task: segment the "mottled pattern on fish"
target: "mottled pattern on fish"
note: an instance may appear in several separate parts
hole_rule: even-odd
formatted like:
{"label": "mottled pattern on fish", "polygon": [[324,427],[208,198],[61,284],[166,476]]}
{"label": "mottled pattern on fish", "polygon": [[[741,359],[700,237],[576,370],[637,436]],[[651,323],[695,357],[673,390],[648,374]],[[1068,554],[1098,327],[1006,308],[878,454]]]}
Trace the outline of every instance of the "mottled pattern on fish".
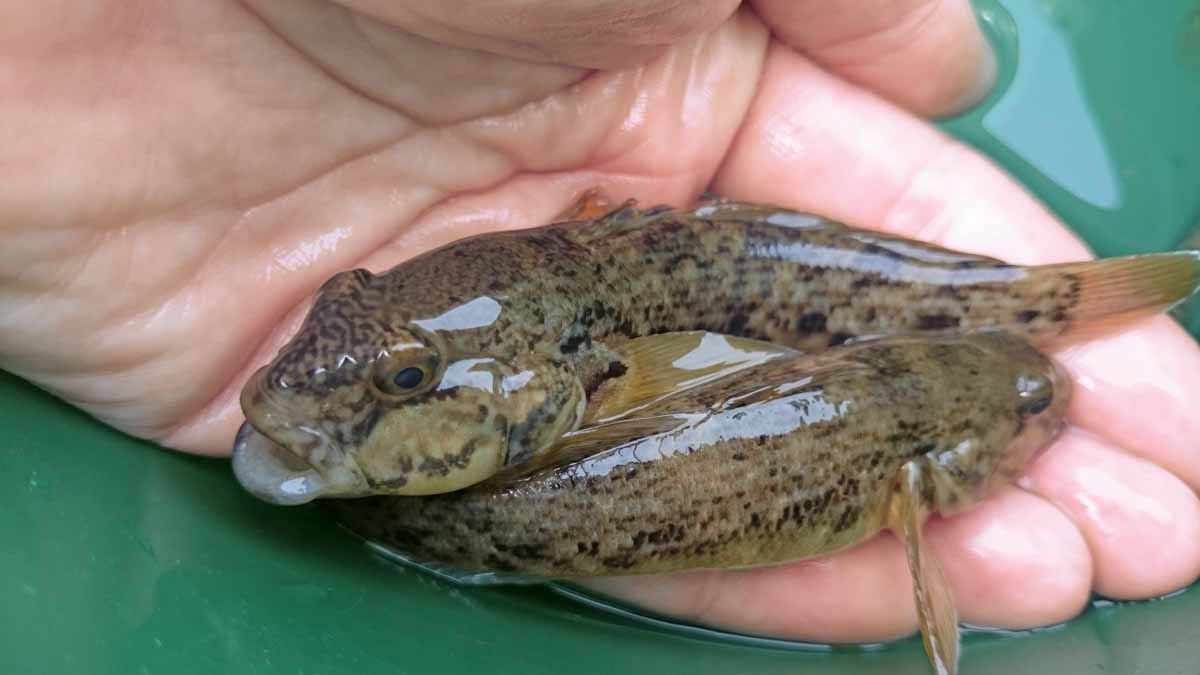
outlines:
{"label": "mottled pattern on fish", "polygon": [[[719,202],[688,209],[624,207],[590,221],[602,199],[583,199],[575,211],[580,221],[475,237],[425,253],[377,276],[358,269],[337,275],[324,286],[303,326],[275,360],[252,376],[241,397],[247,419],[234,444],[233,471],[247,491],[278,505],[322,499],[352,530],[413,560],[467,572],[576,577],[767,565],[837,551],[889,528],[904,540],[920,625],[935,672],[955,672],[958,657],[957,614],[945,578],[920,533],[926,514],[959,512],[1011,478],[1060,431],[1070,384],[1034,347],[1065,333],[1074,337],[1162,309],[1194,292],[1200,280],[1200,252],[1185,252],[1027,268],[852,228],[778,207]],[[698,367],[700,350],[671,356],[682,331],[704,331],[773,342],[775,346],[722,352],[732,358]]]}
{"label": "mottled pattern on fish", "polygon": [[1079,282],[1069,272],[1021,286],[1028,275],[1023,267],[851,228],[813,216],[772,207],[720,202],[693,209],[620,209],[597,221],[563,223],[466,239],[417,257],[377,277],[358,271],[344,273],[329,283],[313,311],[311,321],[275,366],[278,373],[302,382],[314,365],[335,363],[347,356],[366,363],[395,330],[414,320],[430,320],[459,312],[463,322],[482,316],[478,330],[455,330],[454,344],[461,352],[507,355],[554,346],[566,357],[580,352],[594,340],[611,336],[634,337],[674,331],[705,330],[809,349],[824,348],[858,336],[905,333],[935,333],[1001,325],[1023,332],[1057,332],[1080,297]]}
{"label": "mottled pattern on fish", "polygon": [[[923,500],[936,509],[951,513],[978,499],[983,492],[1008,479],[1058,432],[1070,388],[1049,361],[1022,342],[997,336],[932,340],[888,340],[776,360],[639,411],[628,442],[609,445],[574,439],[528,466],[510,470],[492,480],[460,492],[426,497],[378,497],[328,502],[341,521],[366,538],[397,549],[412,558],[469,571],[502,571],[563,577],[662,572],[701,567],[733,567],[770,564],[833,551],[862,541],[882,528],[901,465],[921,458],[930,488]],[[636,429],[637,418],[655,420],[668,413],[702,413],[680,427],[648,434]],[[1032,382],[1041,388],[1035,401],[1026,399]]]}
{"label": "mottled pattern on fish", "polygon": [[[525,462],[577,426],[589,394],[614,374],[612,350],[628,339],[671,332],[700,330],[764,340],[805,350],[819,350],[865,336],[950,334],[991,327],[1040,340],[1097,320],[1122,319],[1139,311],[1154,311],[1190,293],[1200,278],[1200,259],[1194,254],[1173,254],[1053,266],[1023,267],[856,229],[778,207],[721,202],[688,209],[623,207],[597,219],[478,236],[420,255],[376,276],[360,270],[339,274],[324,286],[303,326],[273,362],[250,379],[241,402],[252,426],[326,475],[321,495],[430,494],[474,484],[501,468]],[[392,377],[415,365],[420,369],[411,392],[397,390]]]}

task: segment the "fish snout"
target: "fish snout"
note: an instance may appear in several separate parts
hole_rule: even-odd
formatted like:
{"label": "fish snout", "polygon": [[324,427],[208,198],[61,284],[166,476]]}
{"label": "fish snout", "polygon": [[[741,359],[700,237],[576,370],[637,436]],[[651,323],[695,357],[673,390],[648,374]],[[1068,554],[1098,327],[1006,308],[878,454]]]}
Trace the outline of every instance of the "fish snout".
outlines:
{"label": "fish snout", "polygon": [[326,486],[324,479],[309,463],[263,435],[247,422],[239,429],[232,452],[232,466],[235,477],[245,490],[266,502],[278,505],[296,505],[306,503],[322,495]]}
{"label": "fish snout", "polygon": [[297,430],[286,435],[300,437],[299,447],[306,448],[307,458],[289,449],[297,444],[289,442],[287,446],[276,441],[247,422],[240,428],[233,447],[232,464],[234,475],[243,488],[263,501],[278,505],[299,505],[319,498],[360,496],[367,493],[367,482],[355,465],[323,437],[307,431]]}
{"label": "fish snout", "polygon": [[254,375],[242,391],[241,404],[247,420],[239,430],[234,443],[232,460],[235,477],[246,490],[262,500],[278,505],[293,505],[305,503],[321,497],[357,496],[365,493],[366,481],[355,461],[316,424],[320,411],[317,402],[294,396],[283,396],[269,386],[268,371],[264,368]]}

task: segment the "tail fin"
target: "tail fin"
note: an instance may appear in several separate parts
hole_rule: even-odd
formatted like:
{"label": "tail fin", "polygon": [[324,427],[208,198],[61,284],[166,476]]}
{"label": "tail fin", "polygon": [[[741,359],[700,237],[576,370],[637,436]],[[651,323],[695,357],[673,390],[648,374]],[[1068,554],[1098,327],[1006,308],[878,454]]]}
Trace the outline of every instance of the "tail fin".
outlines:
{"label": "tail fin", "polygon": [[1062,270],[1074,275],[1080,281],[1080,302],[1073,313],[1073,319],[1082,324],[1119,317],[1157,313],[1187,298],[1200,286],[1200,251],[1180,251],[1143,255],[1064,265]]}
{"label": "tail fin", "polygon": [[1070,280],[1077,291],[1070,306],[1064,308],[1066,324],[1059,336],[1072,338],[1104,332],[1140,318],[1162,312],[1192,295],[1200,286],[1200,251],[1189,250],[1139,255],[1084,262],[1042,266],[1029,269],[1032,278],[1051,277]]}

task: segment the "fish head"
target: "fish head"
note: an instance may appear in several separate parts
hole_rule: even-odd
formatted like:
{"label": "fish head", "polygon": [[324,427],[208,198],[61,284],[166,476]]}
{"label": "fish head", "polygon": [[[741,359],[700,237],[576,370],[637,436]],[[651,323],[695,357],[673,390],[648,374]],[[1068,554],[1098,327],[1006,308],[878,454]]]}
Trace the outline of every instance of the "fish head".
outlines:
{"label": "fish head", "polygon": [[971,349],[955,352],[962,358],[970,360],[974,375],[960,387],[948,387],[950,391],[967,402],[963,414],[947,422],[956,432],[945,435],[946,441],[924,455],[924,459],[933,494],[933,508],[941,514],[948,515],[965,510],[1001,486],[1015,481],[1035,458],[1052,444],[1066,426],[1066,412],[1073,390],[1072,380],[1062,366],[1022,339],[997,333],[969,337]]}
{"label": "fish head", "polygon": [[[266,501],[283,505],[300,504],[319,498],[344,498],[377,495],[425,495],[454,491],[477,483],[550,445],[579,424],[586,398],[579,380],[565,362],[531,352],[512,356],[466,353],[451,334],[425,323],[377,313],[361,318],[361,307],[348,306],[346,296],[324,289],[302,327],[272,362],[255,373],[242,391],[241,404],[247,420],[234,443],[233,466],[237,479],[248,491]],[[359,290],[370,281],[341,281]]]}

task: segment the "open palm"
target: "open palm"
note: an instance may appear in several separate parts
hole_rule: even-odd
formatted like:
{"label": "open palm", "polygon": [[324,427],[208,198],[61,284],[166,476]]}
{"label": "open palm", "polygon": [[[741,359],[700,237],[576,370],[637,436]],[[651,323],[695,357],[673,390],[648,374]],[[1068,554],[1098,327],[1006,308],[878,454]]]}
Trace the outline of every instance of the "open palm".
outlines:
{"label": "open palm", "polygon": [[[971,101],[986,84],[989,59],[965,1],[861,3],[802,0],[671,2],[513,0],[479,3],[288,0],[134,3],[95,0],[85,4],[6,3],[0,33],[0,364],[121,429],[191,453],[225,454],[241,417],[236,398],[248,373],[269,359],[298,323],[315,288],[335,272],[355,265],[380,270],[437,245],[476,232],[541,224],[594,184],[648,202],[686,203],[708,186],[726,197],[776,203],[1026,264],[1084,257],[1085,248],[997,169],[904,110],[938,113]],[[1092,590],[1116,597],[1146,597],[1179,588],[1200,574],[1200,465],[1193,452],[1200,430],[1188,393],[1200,389],[1200,351],[1172,322],[1161,318],[1060,355],[1077,376],[1072,430],[1015,486],[962,517],[933,523],[930,533],[968,622],[1013,627],[1059,622],[1077,612]],[[752,632],[825,640],[882,640],[916,628],[900,545],[886,535],[840,556],[765,570],[603,581],[595,586],[662,611]]]}

